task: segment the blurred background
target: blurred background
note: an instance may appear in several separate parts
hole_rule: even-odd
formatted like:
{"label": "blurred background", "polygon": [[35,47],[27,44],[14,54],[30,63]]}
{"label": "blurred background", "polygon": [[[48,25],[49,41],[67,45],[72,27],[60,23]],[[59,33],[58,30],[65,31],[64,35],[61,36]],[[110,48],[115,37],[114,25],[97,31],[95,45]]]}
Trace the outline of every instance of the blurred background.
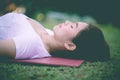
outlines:
{"label": "blurred background", "polygon": [[9,12],[14,12],[23,13],[30,17],[35,19],[43,23],[47,23],[43,25],[46,25],[50,23],[52,24],[49,26],[52,26],[58,23],[58,22],[62,22],[66,20],[69,20],[75,22],[80,21],[84,21],[89,23],[100,24],[108,24],[113,25],[117,27],[120,27],[120,12],[119,5],[120,7],[118,0],[0,0],[0,15],[2,15]]}
{"label": "blurred background", "polygon": [[86,62],[78,68],[52,67],[46,66],[28,65],[15,64],[0,62],[0,80],[16,80],[17,77],[17,80],[50,80],[78,80],[120,80],[120,31],[120,5],[119,0],[0,0],[0,16],[10,12],[14,12],[26,14],[27,16],[37,20],[38,21],[45,27],[53,29],[52,28],[53,26],[61,22],[65,22],[63,21],[68,20],[75,22],[82,21],[99,25],[101,30],[102,30],[106,39],[110,47],[110,55],[111,59],[109,61],[101,62]]}

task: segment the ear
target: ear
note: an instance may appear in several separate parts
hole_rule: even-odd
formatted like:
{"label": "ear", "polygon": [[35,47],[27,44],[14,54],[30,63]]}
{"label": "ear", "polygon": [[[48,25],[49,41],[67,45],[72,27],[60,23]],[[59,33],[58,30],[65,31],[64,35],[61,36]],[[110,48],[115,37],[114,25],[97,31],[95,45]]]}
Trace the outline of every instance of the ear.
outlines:
{"label": "ear", "polygon": [[68,41],[64,43],[65,48],[68,50],[72,51],[76,49],[76,45],[72,42],[70,41]]}

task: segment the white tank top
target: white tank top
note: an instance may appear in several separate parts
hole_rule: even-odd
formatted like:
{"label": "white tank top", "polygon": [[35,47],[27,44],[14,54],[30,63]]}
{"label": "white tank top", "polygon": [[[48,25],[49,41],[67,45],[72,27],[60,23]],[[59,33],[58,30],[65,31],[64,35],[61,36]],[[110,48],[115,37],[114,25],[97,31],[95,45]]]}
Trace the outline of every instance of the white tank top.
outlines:
{"label": "white tank top", "polygon": [[[38,35],[34,30],[31,25],[28,21],[27,19],[28,17],[23,14],[17,13],[9,13],[7,14],[6,14],[0,17],[0,40],[9,39],[9,38],[14,40],[14,41],[16,48],[16,55],[15,59],[25,59],[40,58],[47,57],[51,56],[45,48],[41,39]],[[49,34],[53,34],[53,32],[51,30],[47,29],[45,29]]]}

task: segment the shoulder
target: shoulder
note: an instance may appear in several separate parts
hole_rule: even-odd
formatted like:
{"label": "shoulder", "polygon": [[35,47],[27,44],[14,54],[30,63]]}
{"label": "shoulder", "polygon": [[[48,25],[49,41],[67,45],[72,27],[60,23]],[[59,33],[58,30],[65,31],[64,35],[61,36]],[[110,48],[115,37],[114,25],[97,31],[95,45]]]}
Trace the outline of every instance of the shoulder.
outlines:
{"label": "shoulder", "polygon": [[34,34],[30,34],[26,35],[25,33],[25,35],[21,35],[13,38],[17,51],[18,50],[22,49],[26,51],[27,50],[31,50],[29,51],[34,50],[35,50],[35,49],[43,47],[43,43],[40,37],[35,33]]}
{"label": "shoulder", "polygon": [[20,59],[31,58],[39,58],[47,56],[50,56],[46,49],[45,48],[42,41],[40,37],[36,35],[32,35],[24,36],[25,35],[14,38],[14,40],[16,47],[16,59]]}

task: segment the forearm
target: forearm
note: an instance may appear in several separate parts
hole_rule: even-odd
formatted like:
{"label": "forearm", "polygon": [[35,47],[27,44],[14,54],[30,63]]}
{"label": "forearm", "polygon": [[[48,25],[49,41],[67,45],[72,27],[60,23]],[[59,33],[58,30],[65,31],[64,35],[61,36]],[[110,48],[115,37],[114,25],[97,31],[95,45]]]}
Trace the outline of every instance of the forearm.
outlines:
{"label": "forearm", "polygon": [[14,43],[12,39],[8,39],[10,40],[0,40],[0,56],[6,56],[13,57],[14,58],[16,53],[14,52],[16,52]]}

